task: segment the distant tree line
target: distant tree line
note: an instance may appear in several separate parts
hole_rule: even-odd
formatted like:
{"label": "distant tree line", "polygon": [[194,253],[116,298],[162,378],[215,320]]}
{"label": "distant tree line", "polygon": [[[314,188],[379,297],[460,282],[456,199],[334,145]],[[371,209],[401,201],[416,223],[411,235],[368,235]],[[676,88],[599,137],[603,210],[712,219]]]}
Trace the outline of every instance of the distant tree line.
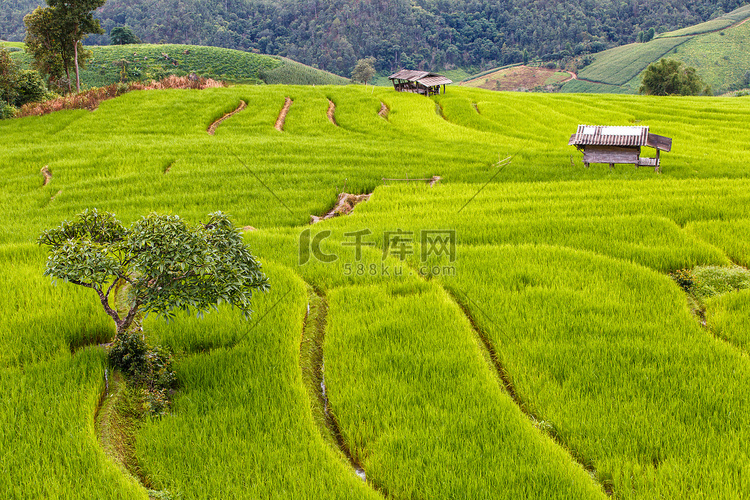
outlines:
{"label": "distant tree line", "polygon": [[[310,65],[348,76],[359,59],[375,57],[378,71],[391,71],[402,67],[441,69],[456,67],[478,70],[538,58],[547,61],[556,61],[626,43],[645,40],[656,33],[697,24],[744,5],[745,0],[582,0],[575,2],[560,0],[363,0],[356,2],[340,0],[110,0],[96,14],[107,34],[115,27],[128,26],[136,36],[148,43],[186,43],[217,46],[285,56]],[[0,0],[0,38],[23,40],[22,18],[37,4],[36,0]],[[87,43],[109,44],[108,35],[90,37]]]}

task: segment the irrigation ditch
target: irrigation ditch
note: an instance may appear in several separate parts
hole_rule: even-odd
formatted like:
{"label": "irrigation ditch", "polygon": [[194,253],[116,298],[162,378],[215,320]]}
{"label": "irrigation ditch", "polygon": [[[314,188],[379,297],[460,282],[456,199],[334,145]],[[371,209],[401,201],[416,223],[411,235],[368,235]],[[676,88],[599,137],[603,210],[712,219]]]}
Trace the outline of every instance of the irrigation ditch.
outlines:
{"label": "irrigation ditch", "polygon": [[338,454],[341,459],[349,465],[354,473],[376,491],[381,491],[372,481],[367,481],[366,473],[360,463],[351,453],[344,440],[334,413],[332,412],[327,395],[325,381],[325,362],[323,348],[327,319],[328,305],[324,294],[307,283],[308,297],[308,304],[303,327],[300,344],[300,357],[299,361],[303,382],[310,401],[310,408],[314,423],[324,441]]}
{"label": "irrigation ditch", "polygon": [[124,379],[119,371],[111,371],[105,368],[105,375],[104,386],[97,405],[94,418],[96,435],[100,447],[106,456],[117,466],[121,473],[144,488],[147,492],[149,498],[153,500],[171,498],[169,492],[153,490],[153,484],[140,466],[136,453],[135,443],[139,417],[133,396],[129,393]]}
{"label": "irrigation ditch", "polygon": [[[697,268],[691,271],[687,270],[679,270],[667,275],[675,281],[685,296],[688,308],[694,317],[707,332],[716,340],[727,345],[745,355],[747,355],[746,350],[732,339],[719,334],[709,321],[706,300],[712,298],[700,295],[693,287],[693,280],[701,281],[692,274]],[[750,276],[750,270],[730,259],[731,264],[734,269],[741,270],[745,273]],[[724,277],[724,281],[715,282],[714,285],[720,287],[727,287],[730,285],[728,277]],[[720,295],[736,293],[744,288],[736,288],[721,292]]]}

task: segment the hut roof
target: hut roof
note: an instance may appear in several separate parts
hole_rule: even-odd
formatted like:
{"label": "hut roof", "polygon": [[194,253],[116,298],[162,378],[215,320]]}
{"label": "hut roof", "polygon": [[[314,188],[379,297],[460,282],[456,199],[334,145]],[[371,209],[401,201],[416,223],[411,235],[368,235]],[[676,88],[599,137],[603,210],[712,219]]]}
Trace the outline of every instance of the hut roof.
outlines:
{"label": "hut roof", "polygon": [[590,145],[595,146],[629,146],[633,147],[642,146],[647,146],[668,152],[671,150],[672,140],[673,139],[650,133],[648,126],[603,126],[579,125],[576,133],[571,136],[569,145],[584,146]]}
{"label": "hut roof", "polygon": [[405,80],[419,83],[427,87],[454,83],[450,79],[438,74],[429,72],[404,69],[397,72],[388,77],[392,80],[394,79]]}

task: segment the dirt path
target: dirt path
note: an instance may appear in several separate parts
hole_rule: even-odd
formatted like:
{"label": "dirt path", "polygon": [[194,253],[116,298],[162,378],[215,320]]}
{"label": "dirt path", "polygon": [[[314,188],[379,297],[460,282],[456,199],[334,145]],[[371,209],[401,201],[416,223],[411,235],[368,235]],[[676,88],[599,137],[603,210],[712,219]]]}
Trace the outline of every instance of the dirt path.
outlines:
{"label": "dirt path", "polygon": [[577,80],[578,78],[576,74],[576,73],[570,71],[566,71],[570,76],[570,78],[566,79],[559,83],[566,83],[572,80]]}
{"label": "dirt path", "polygon": [[283,131],[284,126],[286,117],[289,110],[293,102],[290,97],[285,97],[285,103],[275,123],[275,127],[279,132]]}
{"label": "dirt path", "polygon": [[217,128],[223,121],[237,113],[245,109],[246,105],[247,105],[245,101],[241,100],[239,106],[233,111],[226,114],[211,124],[207,131],[209,135],[214,135]]}
{"label": "dirt path", "polygon": [[338,125],[335,119],[335,109],[336,107],[332,100],[328,99],[329,103],[327,114],[329,120],[333,125],[338,127]]}

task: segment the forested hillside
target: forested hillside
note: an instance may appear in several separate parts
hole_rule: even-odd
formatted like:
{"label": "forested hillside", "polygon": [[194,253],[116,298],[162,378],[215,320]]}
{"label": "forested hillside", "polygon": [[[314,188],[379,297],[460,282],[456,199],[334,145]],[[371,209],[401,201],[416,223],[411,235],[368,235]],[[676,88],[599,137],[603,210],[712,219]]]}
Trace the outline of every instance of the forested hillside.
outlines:
{"label": "forested hillside", "polygon": [[[210,45],[284,56],[347,76],[358,58],[374,56],[378,69],[387,71],[401,67],[461,68],[482,69],[522,61],[524,49],[532,57],[554,60],[636,41],[639,32],[654,28],[657,33],[681,28],[713,18],[747,3],[741,0],[453,0],[205,0],[109,0],[97,13],[107,33],[115,26],[129,25],[144,42]],[[21,41],[24,35],[22,18],[38,4],[39,0],[0,0],[0,38]],[[89,43],[107,44],[108,37],[90,37]]]}

